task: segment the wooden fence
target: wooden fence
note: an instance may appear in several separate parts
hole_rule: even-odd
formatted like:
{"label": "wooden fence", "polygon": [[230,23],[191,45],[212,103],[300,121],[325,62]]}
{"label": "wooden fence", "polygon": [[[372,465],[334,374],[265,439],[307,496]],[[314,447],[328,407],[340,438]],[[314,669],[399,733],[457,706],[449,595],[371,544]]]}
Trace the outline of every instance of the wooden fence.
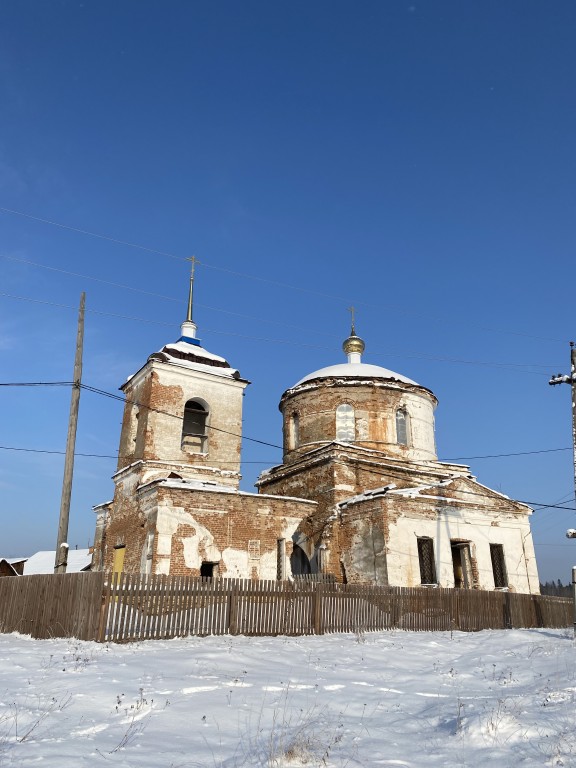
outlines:
{"label": "wooden fence", "polygon": [[46,575],[14,576],[0,578],[0,632],[18,632],[31,635],[36,638],[61,637],[76,637],[80,639],[96,639],[101,621],[101,609],[104,579],[104,574],[93,572]]}
{"label": "wooden fence", "polygon": [[410,630],[464,630],[546,627],[567,627],[574,621],[572,600],[545,596],[469,590],[386,587],[362,585],[344,585],[327,581],[259,581],[131,574],[114,575],[91,573],[0,578],[0,632],[16,631],[36,637],[76,637],[80,639],[117,642],[211,634],[278,635],[322,634],[326,632],[362,632],[400,628]]}

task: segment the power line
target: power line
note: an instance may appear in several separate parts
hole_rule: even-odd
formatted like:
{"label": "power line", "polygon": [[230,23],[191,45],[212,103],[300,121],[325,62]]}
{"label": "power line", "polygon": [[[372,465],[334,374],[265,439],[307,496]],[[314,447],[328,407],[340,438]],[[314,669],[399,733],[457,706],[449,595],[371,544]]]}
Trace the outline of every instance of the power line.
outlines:
{"label": "power line", "polygon": [[[147,323],[160,325],[174,327],[174,324],[166,321],[157,321],[144,318],[123,315],[116,313],[107,312],[91,309],[85,309],[86,313],[136,321],[140,323]],[[0,292],[0,296],[51,306],[67,309],[78,310],[73,305],[69,305],[38,299],[10,294],[4,292]]]}
{"label": "power line", "polygon": [[[531,507],[535,506],[544,509],[548,509],[552,508],[561,509],[567,511],[576,511],[576,507],[567,507],[556,504],[547,504],[539,502],[517,499],[513,499],[503,494],[488,488],[487,490],[492,491],[506,501],[527,505]],[[446,484],[445,480],[434,483],[422,484],[421,488],[422,490],[438,488]],[[481,497],[485,497],[486,494],[461,489],[456,492],[467,495]],[[371,468],[370,473],[375,476],[386,477],[383,472],[379,472]],[[396,490],[408,492],[419,489],[405,488],[399,488]],[[464,479],[462,475],[445,479],[452,481],[460,479]],[[359,463],[357,459],[352,458],[348,463],[358,465]],[[339,463],[344,465],[344,462],[340,461]],[[457,502],[458,498],[453,500]]]}
{"label": "power line", "polygon": [[[9,446],[0,446],[0,450],[19,452],[47,454],[64,455],[65,451],[58,450],[38,449]],[[112,459],[117,460],[121,458],[133,458],[130,456],[126,456],[115,454],[99,454],[75,452],[75,456],[95,458]],[[254,461],[241,461],[242,464],[260,464],[269,465],[270,461]],[[236,461],[213,461],[214,464],[236,464]],[[182,459],[165,459],[162,461],[182,464]]]}
{"label": "power line", "polygon": [[[83,229],[64,224],[5,207],[0,207],[0,211],[27,218],[81,234],[97,238],[125,246],[172,258],[181,261],[187,261],[188,258],[168,252]],[[344,297],[313,290],[302,285],[295,285],[273,280],[257,275],[253,275],[232,270],[207,263],[203,261],[198,263],[207,268],[230,274],[234,276],[274,285],[286,289],[323,297],[347,303],[349,300]],[[565,343],[566,339],[561,339],[538,336],[521,332],[478,325],[469,323],[469,325],[478,329],[495,333],[501,333],[528,338],[532,338],[544,341],[560,342]],[[443,323],[452,322],[440,316],[430,315],[419,315],[413,312],[408,312],[403,307],[395,306],[396,311],[406,315],[417,316],[438,321]],[[380,309],[380,306],[360,301],[359,305],[367,307]]]}
{"label": "power line", "polygon": [[[181,421],[182,417],[180,414],[176,414],[141,403],[106,391],[95,388],[85,384],[80,384],[81,388],[86,390],[124,403],[128,403],[132,405],[175,418]],[[281,446],[226,430],[207,424],[208,428],[218,432],[241,438],[241,439],[256,443],[277,449],[283,450],[283,446]]]}
{"label": "power line", "polygon": [[[444,460],[444,464],[457,461],[510,457],[526,455],[533,455],[572,450],[570,447],[559,448],[497,454],[482,455],[467,457],[457,457],[453,459]],[[174,418],[181,419],[181,415],[172,413],[128,399],[119,395],[84,384],[80,384],[81,388],[85,389],[99,395],[105,396],[120,402],[138,406]],[[0,383],[1,387],[55,386],[72,386],[74,382],[10,382],[6,383]],[[210,429],[278,449],[283,450],[282,446],[246,436],[209,425],[207,425]]]}
{"label": "power line", "polygon": [[[100,395],[106,396],[121,402],[125,402],[181,420],[181,415],[175,414],[124,398],[118,395],[101,390],[82,384],[81,387]],[[486,456],[470,457],[471,458],[494,458],[544,453],[572,450],[570,448],[559,448],[555,449],[545,449],[536,451],[524,452],[487,455]],[[265,445],[283,450],[283,446],[281,446],[257,439],[246,437],[240,434],[221,429],[208,425],[209,428],[237,437]],[[451,461],[462,460],[466,460],[465,456],[458,459],[454,459]]]}
{"label": "power line", "polygon": [[[158,293],[84,274],[75,272],[4,254],[0,254],[2,258],[27,264],[35,267],[105,284],[118,288],[178,303],[185,304],[182,299]],[[265,322],[310,333],[311,329],[278,321],[269,317],[261,318],[196,302],[195,306],[207,310],[252,320],[261,323]],[[9,294],[1,291],[0,295],[15,299],[30,301],[50,305],[76,309],[71,306]],[[337,334],[328,333],[312,329],[313,334],[338,338]],[[551,365],[541,366],[549,370]]]}
{"label": "power line", "polygon": [[[382,355],[388,357],[399,357],[405,359],[419,359],[457,364],[474,365],[507,369],[523,369],[524,373],[548,377],[547,373],[526,369],[537,367],[549,371],[553,365],[549,364],[545,365],[529,363],[512,363],[470,360],[412,353],[400,353],[376,351],[371,351],[370,355]],[[205,332],[247,339],[259,342],[277,344],[284,344],[304,348],[331,351],[332,347],[297,342],[292,340],[258,337],[226,331],[205,328]],[[174,327],[173,323],[166,322],[108,312],[92,309],[86,309],[87,313],[144,323]],[[77,311],[75,306],[15,295],[0,291],[0,296]],[[270,322],[251,316],[220,309],[199,304],[198,306],[216,311],[262,322]],[[282,326],[299,330],[305,330],[297,326],[270,321]],[[149,292],[143,291],[149,295],[165,298],[175,301],[179,300]],[[125,287],[132,290],[129,286],[112,283],[118,287]],[[336,338],[336,334],[321,334],[329,336]]]}
{"label": "power line", "polygon": [[139,244],[133,243],[75,227],[39,217],[23,212],[3,207],[0,207],[0,211],[16,215],[64,229],[122,245],[138,249],[179,260],[186,261],[186,257],[182,257],[171,253],[148,247]]}
{"label": "power line", "polygon": [[29,260],[4,254],[0,254],[5,259],[22,263],[39,268],[101,283],[122,289],[171,301],[182,303],[180,299],[173,297],[160,294],[132,286],[123,284],[97,277],[83,274],[48,265],[43,264]]}
{"label": "power line", "polygon": [[75,382],[7,382],[3,383],[0,383],[0,386],[5,387],[25,387],[48,386],[72,386]]}
{"label": "power line", "polygon": [[566,448],[545,449],[533,451],[528,451],[508,453],[462,457],[458,457],[454,459],[448,460],[448,462],[452,461],[475,460],[480,459],[508,457],[539,454],[572,450],[572,447],[564,447]]}
{"label": "power line", "polygon": [[[8,446],[4,446],[0,446],[0,450],[44,454],[65,455],[65,451],[58,450],[40,449],[27,448]],[[75,452],[75,456],[98,458],[118,459],[118,455],[107,455]]]}
{"label": "power line", "polygon": [[[576,507],[568,507],[557,504],[547,504],[539,502],[515,499],[504,497],[507,500],[527,505],[541,509],[559,509],[565,511],[576,511]],[[59,455],[64,455],[64,451],[44,449],[37,449],[0,445],[0,450],[31,453]],[[132,458],[131,456],[85,453],[77,452],[76,456],[95,458],[119,459],[120,458]],[[482,497],[486,494],[463,490],[457,491],[463,494]],[[269,461],[248,461],[240,463],[247,464],[269,464]],[[216,463],[226,464],[235,462],[217,462]],[[158,411],[167,415],[173,415],[166,412]],[[430,487],[438,487],[437,483]],[[410,487],[405,489],[398,489],[409,491]],[[458,502],[458,499],[454,499],[453,502]],[[179,461],[176,463],[183,463]]]}

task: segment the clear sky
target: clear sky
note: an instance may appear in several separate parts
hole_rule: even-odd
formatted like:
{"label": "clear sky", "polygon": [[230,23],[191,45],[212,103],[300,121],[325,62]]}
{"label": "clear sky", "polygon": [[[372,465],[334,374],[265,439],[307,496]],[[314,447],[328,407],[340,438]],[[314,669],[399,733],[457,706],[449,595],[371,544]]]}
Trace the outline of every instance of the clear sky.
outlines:
{"label": "clear sky", "polygon": [[[576,557],[576,542],[565,539],[566,528],[576,526],[571,445],[570,387],[548,387],[550,374],[569,371],[569,340],[575,337],[574,302],[576,79],[576,6],[573,1],[509,0],[415,2],[318,0],[197,2],[4,0],[0,30],[0,314],[1,383],[71,381],[79,296],[87,293],[83,383],[113,393],[157,348],[177,339],[186,308],[189,255],[198,257],[194,313],[204,347],[227,358],[251,383],[245,398],[244,435],[280,446],[281,420],[277,405],[283,391],[312,370],[345,360],[340,345],[349,332],[349,305],[357,308],[357,330],[367,343],[364,361],[394,369],[433,390],[439,399],[435,426],[440,459],[468,462],[480,482],[530,504],[541,579],[568,579]],[[55,547],[64,456],[13,449],[64,451],[70,398],[68,387],[0,388],[0,556],[17,556]],[[80,456],[76,459],[69,542],[72,547],[92,543],[95,519],[91,506],[112,498],[115,459]],[[113,456],[118,448],[122,403],[85,391],[81,397],[77,452]],[[244,440],[243,488],[251,489],[259,471],[281,460],[279,449]],[[523,452],[530,455],[471,459],[465,458]]]}

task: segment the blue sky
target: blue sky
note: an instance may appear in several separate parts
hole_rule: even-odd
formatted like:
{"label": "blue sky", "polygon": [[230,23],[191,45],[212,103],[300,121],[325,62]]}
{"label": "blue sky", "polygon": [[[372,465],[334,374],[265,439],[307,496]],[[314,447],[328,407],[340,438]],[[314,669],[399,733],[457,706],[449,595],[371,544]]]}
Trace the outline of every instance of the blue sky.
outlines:
{"label": "blue sky", "polygon": [[[537,509],[532,519],[541,579],[569,579],[576,546],[563,535],[575,522],[569,387],[548,387],[549,374],[569,371],[569,339],[576,337],[573,317],[576,100],[576,7],[573,2],[320,2],[95,2],[6,0],[0,34],[0,342],[3,382],[71,380],[80,291],[87,293],[84,383],[112,392],[154,351],[178,337],[186,306],[189,255],[198,257],[195,316],[204,347],[227,358],[251,383],[245,398],[244,435],[277,445],[281,443],[280,395],[306,373],[344,359],[340,344],[349,331],[349,305],[357,307],[357,330],[366,342],[365,361],[398,370],[433,390],[441,402],[435,415],[438,450],[441,459],[560,449],[545,453],[468,461],[480,482],[533,505],[560,504],[569,509]],[[3,519],[0,556],[17,556],[55,547],[64,456],[3,449],[64,450],[70,394],[68,387],[0,388],[0,492]],[[93,505],[112,497],[113,458],[76,457],[69,542],[86,547],[94,531]],[[77,452],[110,455],[117,452],[122,405],[84,390],[81,400]],[[260,470],[281,460],[280,450],[244,441],[243,487],[250,490]]]}

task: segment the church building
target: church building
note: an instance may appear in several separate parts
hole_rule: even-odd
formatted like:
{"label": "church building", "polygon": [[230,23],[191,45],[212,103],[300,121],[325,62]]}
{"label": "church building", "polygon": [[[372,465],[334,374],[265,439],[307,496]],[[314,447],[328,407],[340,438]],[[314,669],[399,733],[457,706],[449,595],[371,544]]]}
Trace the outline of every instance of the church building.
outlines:
{"label": "church building", "polygon": [[260,474],[256,494],[240,491],[242,399],[248,383],[226,360],[205,350],[198,341],[192,315],[192,277],[188,309],[179,340],[157,351],[121,388],[126,397],[113,501],[98,506],[93,567],[113,571],[191,575],[223,578],[286,579],[316,574],[342,582],[400,586],[437,586],[537,593],[539,583],[529,520],[532,509],[480,484],[466,466],[437,460],[434,429],[435,394],[410,379],[378,366],[362,363],[364,343],[353,330],[343,346],[347,361],[308,374],[283,394],[279,404],[283,417],[283,463]]}
{"label": "church building", "polygon": [[317,507],[315,501],[239,491],[241,458],[242,400],[248,383],[226,360],[204,349],[196,337],[196,326],[192,319],[192,282],[191,278],[187,320],[182,324],[180,339],[150,356],[145,364],[121,388],[126,398],[120,440],[118,468],[113,478],[115,485],[113,501],[94,507],[97,517],[92,568],[118,572],[166,574],[184,574],[259,579],[287,578],[290,573],[291,543],[299,524]]}
{"label": "church building", "polygon": [[280,400],[284,433],[283,463],[263,473],[256,484],[261,492],[315,500],[318,506],[300,525],[294,540],[293,573],[326,573],[343,582],[401,586],[427,585],[458,588],[499,589],[538,594],[539,582],[529,520],[532,509],[480,484],[467,466],[439,461],[436,454],[434,416],[437,400],[431,391],[399,373],[361,362],[365,346],[352,327],[352,334],[342,345],[348,361],[310,373],[285,392]]}

